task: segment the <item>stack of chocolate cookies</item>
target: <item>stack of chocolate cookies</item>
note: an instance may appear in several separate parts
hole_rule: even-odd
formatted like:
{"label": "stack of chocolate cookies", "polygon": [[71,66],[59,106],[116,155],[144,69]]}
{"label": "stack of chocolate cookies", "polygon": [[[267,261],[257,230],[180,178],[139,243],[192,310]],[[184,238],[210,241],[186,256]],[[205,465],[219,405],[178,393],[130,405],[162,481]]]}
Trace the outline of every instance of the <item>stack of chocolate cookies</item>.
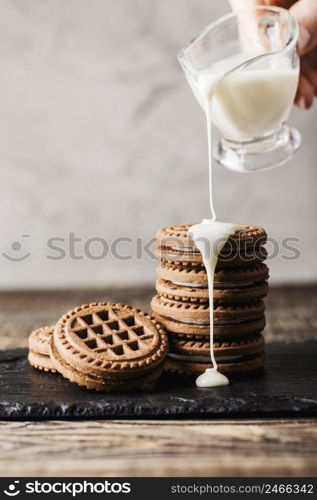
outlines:
{"label": "stack of chocolate cookies", "polygon": [[[263,228],[246,225],[227,240],[218,258],[214,280],[214,353],[220,372],[227,374],[245,372],[260,369],[264,364],[264,339],[261,333],[265,326],[265,306],[263,300],[268,290],[268,269],[264,262],[267,255],[264,245],[267,237]],[[201,254],[188,235],[188,229],[192,224],[164,226],[156,233],[157,241],[156,256],[159,260],[156,285],[157,295],[152,298],[152,308],[154,316],[168,332],[170,344],[169,352],[165,366],[170,371],[199,374],[211,367],[208,283],[207,274],[203,264]]]}

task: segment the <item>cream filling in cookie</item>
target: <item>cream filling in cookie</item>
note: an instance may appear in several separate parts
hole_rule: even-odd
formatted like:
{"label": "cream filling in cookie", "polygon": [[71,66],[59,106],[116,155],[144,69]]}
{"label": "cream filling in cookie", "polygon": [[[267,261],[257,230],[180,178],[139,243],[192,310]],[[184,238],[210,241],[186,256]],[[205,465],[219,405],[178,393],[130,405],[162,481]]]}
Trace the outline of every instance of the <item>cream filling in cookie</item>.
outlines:
{"label": "cream filling in cookie", "polygon": [[205,284],[188,283],[184,282],[183,283],[175,281],[171,281],[172,284],[182,287],[198,288],[201,289],[208,289],[208,286]]}
{"label": "cream filling in cookie", "polygon": [[[256,285],[257,282],[244,282],[246,283],[233,284],[219,283],[215,283],[215,289],[219,289],[223,290],[228,289],[238,289],[251,287]],[[171,281],[172,284],[182,287],[196,288],[203,289],[208,289],[208,286],[205,284],[200,284],[183,282]]]}
{"label": "cream filling in cookie", "polygon": [[186,252],[191,253],[195,253],[199,255],[199,253],[196,249],[189,247],[172,247],[174,246],[168,248],[172,249],[171,250],[179,252],[183,251]]}
{"label": "cream filling in cookie", "polygon": [[[172,353],[168,353],[168,357],[180,361],[190,361],[202,363],[210,363],[211,361],[210,356],[203,356],[187,355],[183,355]],[[217,356],[217,361],[218,363],[222,363],[228,361],[238,361],[244,358],[243,354],[238,356]]]}
{"label": "cream filling in cookie", "polygon": [[176,322],[184,324],[192,325],[204,325],[209,326],[209,321],[206,322],[202,321],[198,321],[192,320],[188,321],[188,320],[179,319],[171,318],[171,317],[167,319],[169,319]]}
{"label": "cream filling in cookie", "polygon": [[[171,250],[180,254],[181,253],[189,253],[193,254],[200,255],[200,252],[193,248],[189,247],[178,247],[170,246],[165,248],[167,253],[170,249]],[[241,249],[240,248],[238,244],[236,244],[236,249],[235,247],[236,252],[234,255],[239,253],[240,252],[249,250],[250,249],[246,247]],[[222,252],[222,256],[227,255],[225,256],[231,255],[232,251],[232,247],[231,250],[223,251]],[[168,253],[165,254],[169,255]]]}
{"label": "cream filling in cookie", "polygon": [[[239,326],[241,324],[251,323],[262,318],[258,317],[260,318],[255,318],[251,320],[253,321],[247,320],[240,320],[238,321],[234,319],[216,320],[214,321],[214,325],[224,326],[229,325],[235,325]],[[180,319],[176,319],[171,317],[167,317],[167,320],[168,319],[175,322],[190,325],[200,325],[209,326],[211,322],[207,321],[189,320]]]}

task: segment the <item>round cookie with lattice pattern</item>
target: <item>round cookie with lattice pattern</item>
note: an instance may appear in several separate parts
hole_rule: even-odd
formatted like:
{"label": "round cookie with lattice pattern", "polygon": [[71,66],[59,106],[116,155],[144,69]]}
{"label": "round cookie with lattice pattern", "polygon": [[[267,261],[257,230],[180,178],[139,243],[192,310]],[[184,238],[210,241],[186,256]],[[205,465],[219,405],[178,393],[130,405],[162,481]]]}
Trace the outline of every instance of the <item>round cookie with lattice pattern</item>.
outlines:
{"label": "round cookie with lattice pattern", "polygon": [[33,367],[44,371],[57,372],[50,358],[49,349],[50,340],[53,334],[54,325],[50,325],[39,328],[33,331],[29,337],[28,341],[29,345],[28,361]]}
{"label": "round cookie with lattice pattern", "polygon": [[80,306],[62,316],[55,327],[50,346],[50,355],[57,370],[66,378],[87,388],[110,392],[134,389],[155,381],[161,373],[168,348],[168,340],[164,329],[152,317],[141,311],[127,305],[110,303],[93,303]]}

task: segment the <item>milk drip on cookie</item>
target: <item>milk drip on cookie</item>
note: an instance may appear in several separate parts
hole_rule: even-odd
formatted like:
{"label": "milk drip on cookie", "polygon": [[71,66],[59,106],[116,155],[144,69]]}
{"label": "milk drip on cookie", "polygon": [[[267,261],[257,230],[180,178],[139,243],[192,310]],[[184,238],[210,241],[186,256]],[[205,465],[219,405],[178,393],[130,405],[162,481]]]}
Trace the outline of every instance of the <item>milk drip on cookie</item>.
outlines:
{"label": "milk drip on cookie", "polygon": [[212,175],[212,125],[211,118],[213,91],[217,83],[217,79],[209,80],[203,79],[196,89],[195,94],[200,103],[204,103],[207,125],[208,147],[209,181],[209,196],[212,219],[205,219],[199,224],[192,226],[189,231],[189,235],[192,239],[202,255],[203,262],[206,269],[208,279],[209,301],[210,325],[210,356],[213,367],[208,369],[195,380],[198,387],[215,387],[229,384],[228,378],[224,375],[218,372],[217,365],[214,354],[214,334],[213,301],[214,275],[218,257],[228,238],[238,230],[242,229],[241,225],[216,221],[216,215],[213,204]]}
{"label": "milk drip on cookie", "polygon": [[196,383],[198,387],[214,387],[229,384],[228,378],[217,371],[217,365],[214,354],[213,343],[214,339],[213,330],[213,298],[214,276],[216,266],[219,254],[224,246],[229,236],[233,234],[243,227],[235,224],[219,222],[214,220],[203,219],[202,223],[192,226],[189,231],[190,236],[201,253],[204,265],[206,269],[208,279],[209,301],[210,325],[210,354],[213,367],[208,369],[201,375],[197,378]]}

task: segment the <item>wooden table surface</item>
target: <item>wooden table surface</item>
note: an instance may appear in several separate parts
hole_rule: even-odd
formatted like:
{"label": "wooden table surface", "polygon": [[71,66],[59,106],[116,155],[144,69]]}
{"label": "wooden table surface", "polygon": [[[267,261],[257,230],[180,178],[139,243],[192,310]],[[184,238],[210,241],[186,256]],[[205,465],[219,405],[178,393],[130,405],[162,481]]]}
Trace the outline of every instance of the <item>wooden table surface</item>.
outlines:
{"label": "wooden table surface", "polygon": [[[153,476],[317,476],[317,432],[316,419],[258,420],[198,420],[131,420],[71,421],[0,422],[0,476],[9,476]],[[149,311],[149,302],[153,289],[133,289],[120,290],[85,290],[77,291],[0,293],[0,349],[26,346],[28,333],[35,327],[55,322],[62,313],[76,305],[101,299],[128,303]],[[316,338],[317,320],[317,286],[272,288],[267,302],[267,326],[265,334],[267,341],[299,342]]]}

